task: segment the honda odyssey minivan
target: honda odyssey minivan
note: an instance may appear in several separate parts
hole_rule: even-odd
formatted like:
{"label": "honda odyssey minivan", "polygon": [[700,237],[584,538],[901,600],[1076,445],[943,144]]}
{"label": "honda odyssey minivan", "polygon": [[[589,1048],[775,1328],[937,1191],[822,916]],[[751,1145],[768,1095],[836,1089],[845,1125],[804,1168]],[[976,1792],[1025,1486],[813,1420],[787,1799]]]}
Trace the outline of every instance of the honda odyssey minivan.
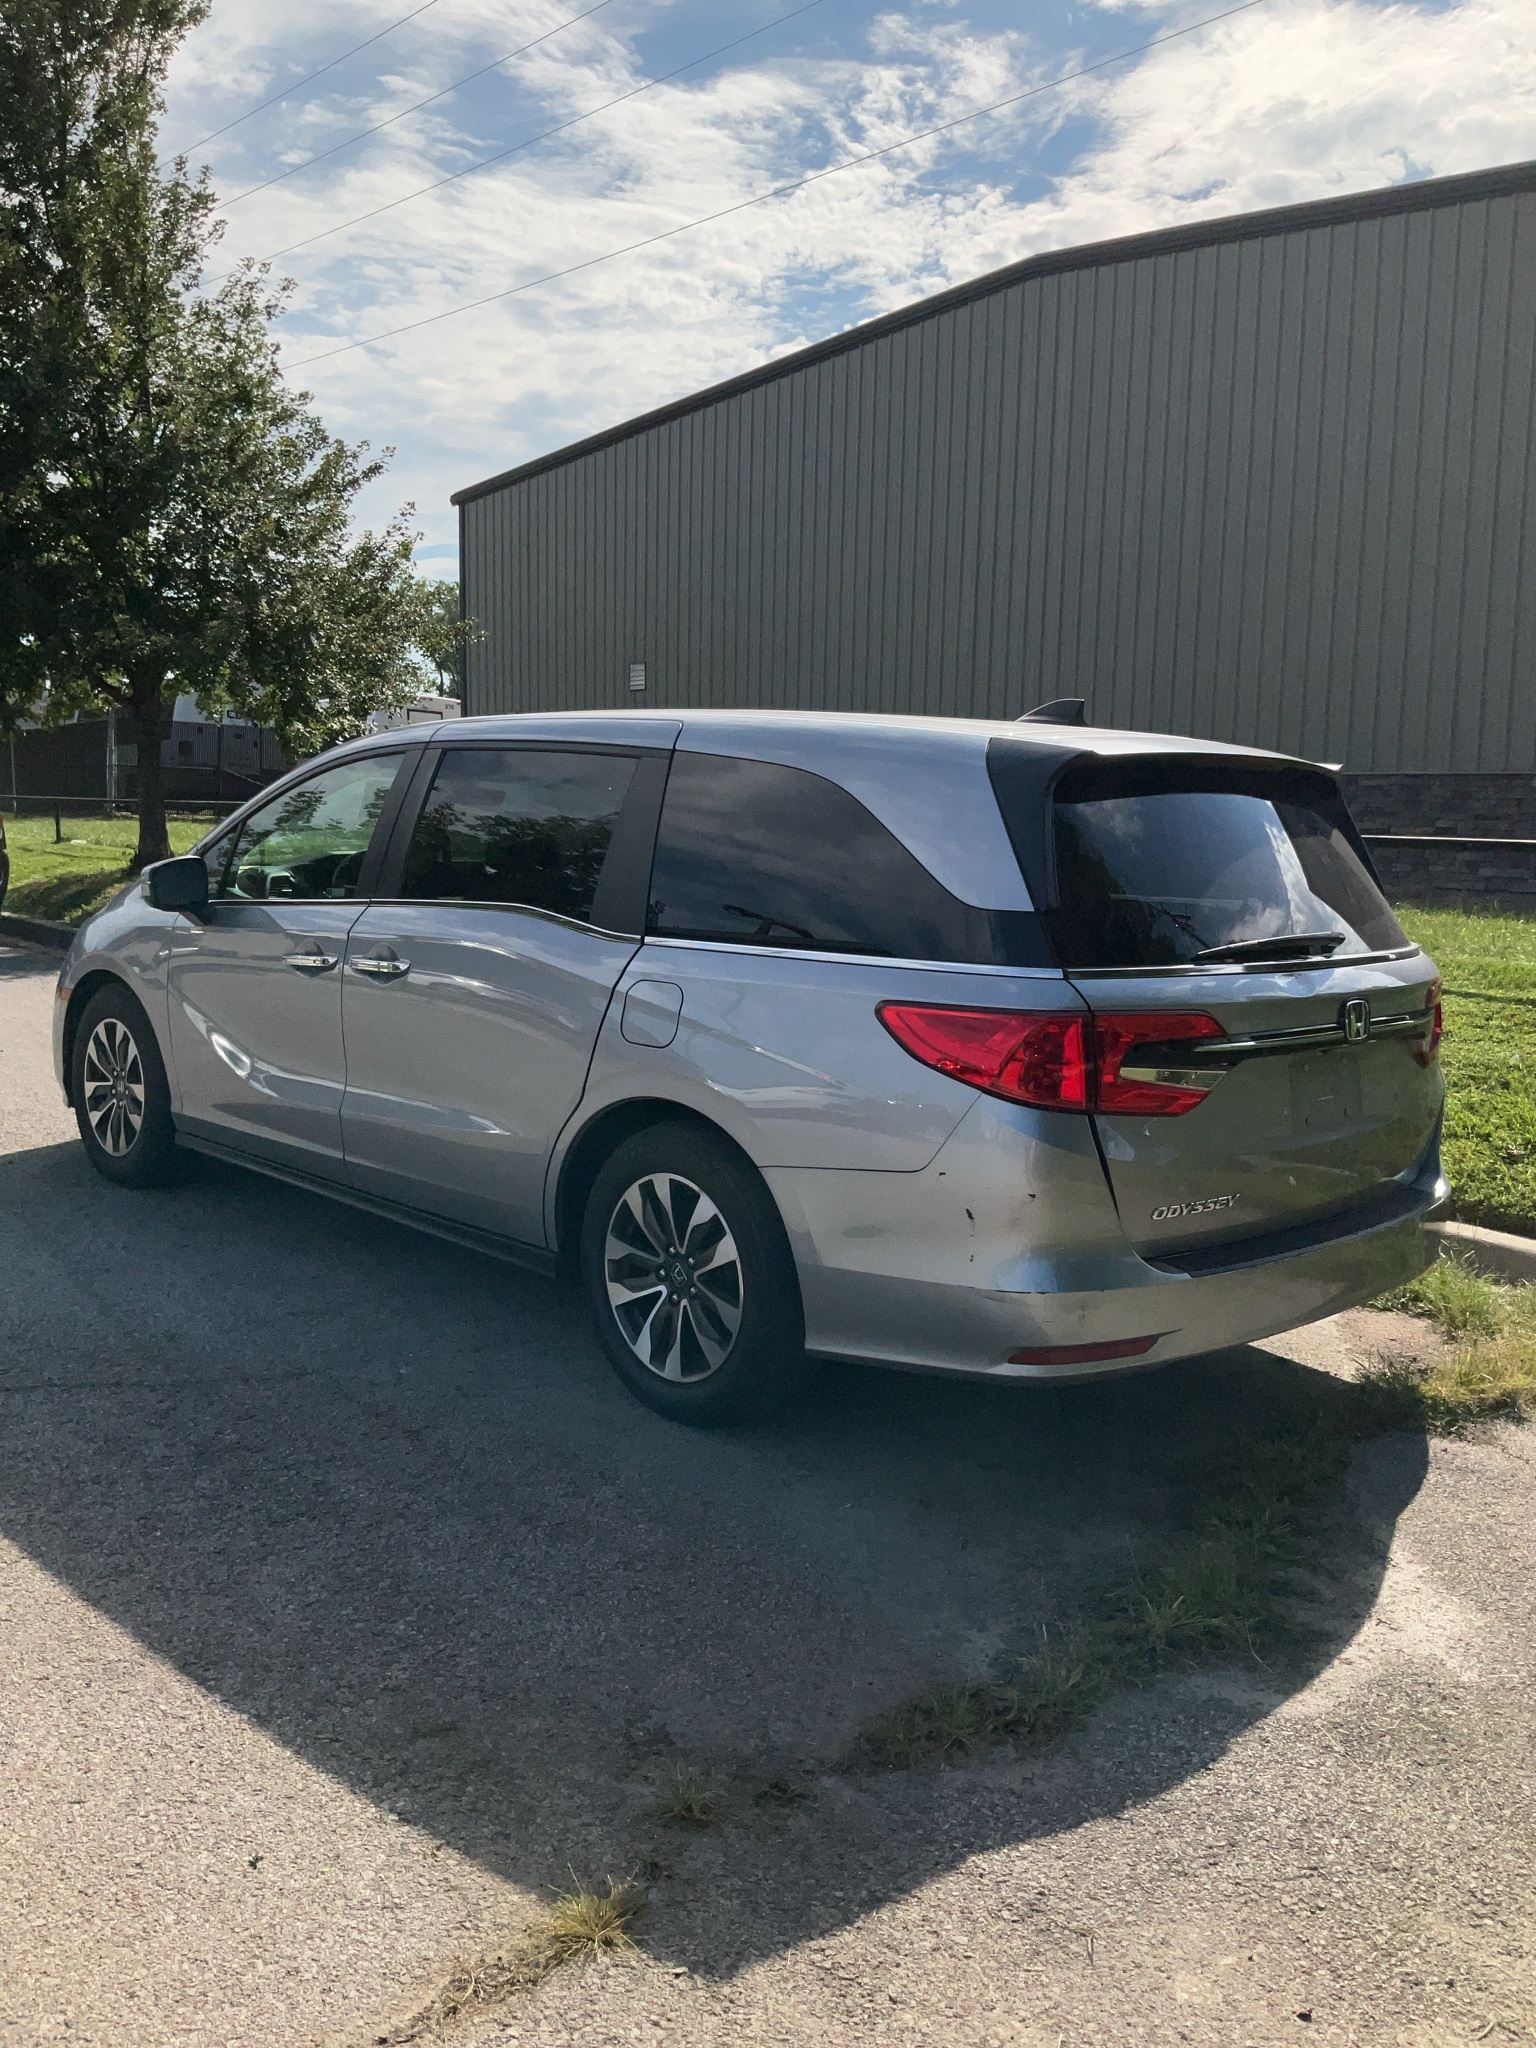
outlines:
{"label": "honda odyssey minivan", "polygon": [[290,773],[184,856],[155,865],[80,930],[60,975],[55,1062],[90,1159],[113,1182],[139,1187],[171,1176],[180,1151],[204,1152],[579,1283],[608,1358],[635,1395],[678,1420],[717,1423],[771,1401],[811,1359],[834,1357],[1033,1382],[1144,1367],[1275,1333],[1369,1299],[1427,1264],[1423,1219],[1441,1199],[1440,980],[1386,904],[1332,773],[1305,761],[1205,742],[1063,724],[773,712],[662,711],[475,718],[352,742]]}

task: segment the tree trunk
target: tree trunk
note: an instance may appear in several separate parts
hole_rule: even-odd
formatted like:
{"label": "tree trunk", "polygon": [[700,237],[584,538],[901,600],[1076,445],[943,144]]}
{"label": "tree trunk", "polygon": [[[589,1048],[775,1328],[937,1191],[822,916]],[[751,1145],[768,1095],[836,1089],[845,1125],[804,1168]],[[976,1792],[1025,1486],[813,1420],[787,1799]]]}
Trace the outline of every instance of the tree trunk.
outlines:
{"label": "tree trunk", "polygon": [[133,706],[133,724],[137,741],[139,839],[130,871],[136,873],[149,864],[166,858],[171,854],[166,820],[165,775],[162,759],[162,743],[169,723],[163,698],[157,689],[153,694],[135,695]]}

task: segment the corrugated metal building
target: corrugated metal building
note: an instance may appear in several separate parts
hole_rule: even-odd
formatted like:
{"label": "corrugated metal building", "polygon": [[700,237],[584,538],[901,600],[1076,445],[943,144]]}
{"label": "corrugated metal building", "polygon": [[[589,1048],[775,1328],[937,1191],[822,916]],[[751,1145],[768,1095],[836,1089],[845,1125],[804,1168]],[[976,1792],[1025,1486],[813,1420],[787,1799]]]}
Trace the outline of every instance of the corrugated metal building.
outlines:
{"label": "corrugated metal building", "polygon": [[1123,239],[1028,259],[459,493],[464,603],[484,633],[467,654],[467,712],[625,703],[643,662],[645,703],[843,707],[1012,717],[1044,698],[1085,696],[1094,722],[1244,741],[1345,763],[1399,828],[1415,776],[1474,777],[1485,826],[1508,833],[1536,789],[1536,484],[1536,163]]}

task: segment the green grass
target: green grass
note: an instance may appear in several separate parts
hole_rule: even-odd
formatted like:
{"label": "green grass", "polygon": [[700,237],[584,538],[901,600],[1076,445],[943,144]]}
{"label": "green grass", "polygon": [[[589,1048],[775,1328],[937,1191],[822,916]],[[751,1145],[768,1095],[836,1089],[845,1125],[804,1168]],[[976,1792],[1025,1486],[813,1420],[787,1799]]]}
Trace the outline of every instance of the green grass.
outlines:
{"label": "green grass", "polygon": [[[4,906],[8,912],[77,925],[108,900],[128,878],[129,865],[137,845],[137,819],[131,816],[81,818],[62,816],[63,842],[56,843],[53,817],[6,817],[4,822],[11,863],[11,882]],[[209,831],[212,817],[171,819],[168,829],[173,853],[186,851]]]}
{"label": "green grass", "polygon": [[1490,1419],[1529,1419],[1536,1411],[1536,1287],[1510,1285],[1479,1271],[1467,1253],[1443,1251],[1436,1263],[1407,1286],[1381,1299],[1375,1306],[1405,1310],[1436,1321],[1448,1336],[1461,1341],[1430,1365],[1392,1360],[1369,1368],[1360,1376],[1365,1398],[1373,1401],[1389,1426],[1416,1427],[1435,1434],[1459,1434],[1472,1422]]}
{"label": "green grass", "polygon": [[1436,1262],[1409,1284],[1380,1298],[1373,1306],[1417,1314],[1436,1321],[1451,1336],[1476,1338],[1525,1332],[1536,1337],[1536,1289],[1508,1284],[1480,1271],[1470,1253],[1443,1249]]}
{"label": "green grass", "polygon": [[1411,1429],[1437,1435],[1463,1435],[1473,1423],[1499,1420],[1528,1421],[1536,1416],[1536,1342],[1529,1313],[1522,1324],[1490,1340],[1465,1342],[1428,1367],[1396,1360],[1367,1368],[1359,1383],[1362,1398],[1373,1402],[1382,1427]]}
{"label": "green grass", "polygon": [[1536,918],[1481,910],[1436,910],[1402,907],[1397,912],[1407,932],[1436,960],[1445,981],[1445,1037],[1442,1050],[1448,1090],[1444,1155],[1456,1218],[1536,1236]]}

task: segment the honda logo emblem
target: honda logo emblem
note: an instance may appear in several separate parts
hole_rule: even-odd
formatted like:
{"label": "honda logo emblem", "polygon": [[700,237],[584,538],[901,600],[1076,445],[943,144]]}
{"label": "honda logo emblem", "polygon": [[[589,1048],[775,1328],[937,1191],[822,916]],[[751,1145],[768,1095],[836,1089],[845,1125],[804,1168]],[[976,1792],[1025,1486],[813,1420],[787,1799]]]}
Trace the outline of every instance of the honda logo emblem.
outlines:
{"label": "honda logo emblem", "polygon": [[1364,1041],[1371,1035],[1371,1013],[1369,1003],[1365,998],[1351,998],[1342,1005],[1341,1021],[1346,1042],[1357,1043]]}

